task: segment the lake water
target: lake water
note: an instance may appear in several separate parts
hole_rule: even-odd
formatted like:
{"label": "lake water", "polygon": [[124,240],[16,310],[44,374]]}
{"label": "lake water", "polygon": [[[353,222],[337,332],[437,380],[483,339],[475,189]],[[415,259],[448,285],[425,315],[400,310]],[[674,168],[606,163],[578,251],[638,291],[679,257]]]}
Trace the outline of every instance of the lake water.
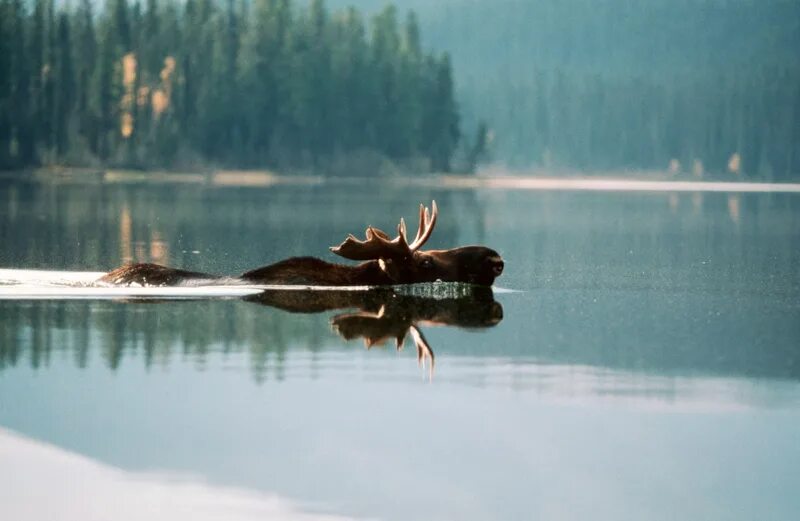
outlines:
{"label": "lake water", "polygon": [[767,193],[636,192],[478,189],[447,182],[302,182],[253,187],[175,178],[97,182],[72,177],[39,181],[8,177],[0,180],[0,268],[104,271],[130,260],[153,261],[195,270],[234,274],[296,254],[336,260],[326,249],[370,224],[392,231],[401,215],[414,224],[417,204],[437,200],[441,219],[428,245],[439,248],[480,242],[502,252],[507,267],[492,296],[481,298],[478,323],[463,319],[471,309],[445,310],[455,321],[449,326],[422,319],[414,323],[436,357],[421,367],[411,338],[401,352],[391,342],[365,350],[363,339],[345,340],[337,317],[348,310],[303,314],[239,299],[156,300],[0,300],[0,516],[4,519],[656,519],[796,519],[800,505],[800,195]]}

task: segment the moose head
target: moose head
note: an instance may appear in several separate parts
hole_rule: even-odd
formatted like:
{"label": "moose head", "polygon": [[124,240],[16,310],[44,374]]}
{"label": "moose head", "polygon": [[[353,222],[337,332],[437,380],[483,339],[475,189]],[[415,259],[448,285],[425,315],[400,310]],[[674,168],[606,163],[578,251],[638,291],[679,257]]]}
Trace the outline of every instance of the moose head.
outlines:
{"label": "moose head", "polygon": [[444,250],[430,250],[424,251],[420,249],[429,239],[437,222],[438,208],[434,200],[430,210],[420,204],[418,229],[413,242],[408,242],[405,221],[401,218],[397,229],[398,235],[393,240],[385,232],[369,225],[365,232],[366,240],[362,241],[351,235],[338,246],[330,248],[332,252],[347,259],[365,261],[370,260],[378,262],[381,270],[396,284],[418,283],[439,281],[450,282],[462,282],[490,286],[498,276],[502,274],[504,263],[497,251],[481,246],[467,246]]}

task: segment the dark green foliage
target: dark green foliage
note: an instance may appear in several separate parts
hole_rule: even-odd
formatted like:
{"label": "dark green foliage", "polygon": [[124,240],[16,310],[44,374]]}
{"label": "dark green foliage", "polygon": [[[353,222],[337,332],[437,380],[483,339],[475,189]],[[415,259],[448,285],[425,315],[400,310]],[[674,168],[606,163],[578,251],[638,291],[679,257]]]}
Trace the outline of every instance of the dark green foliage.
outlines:
{"label": "dark green foliage", "polygon": [[9,159],[12,135],[11,130],[10,107],[12,88],[12,79],[11,48],[13,44],[12,40],[15,34],[14,19],[14,9],[9,0],[0,0],[0,145],[0,164],[7,163]]}
{"label": "dark green foliage", "polygon": [[[739,177],[781,180],[800,176],[800,62],[797,51],[800,4],[795,0],[492,0],[404,1],[420,11],[403,14],[383,0],[328,0],[342,10],[330,11],[321,0],[107,0],[104,5],[87,0],[53,4],[53,0],[0,0],[0,169],[39,164],[108,165],[148,168],[211,166],[320,170],[345,174],[368,173],[395,163],[414,170],[470,170],[488,157],[476,147],[491,136],[491,160],[517,168],[539,167],[568,170],[676,169],[690,176],[693,171],[730,175],[731,158],[739,157]],[[125,81],[125,62],[132,72]]]}
{"label": "dark green foliage", "polygon": [[70,23],[66,13],[61,13],[58,20],[57,43],[55,58],[55,100],[54,113],[55,151],[60,156],[64,156],[68,149],[68,133],[73,114],[73,109],[75,104],[74,71],[72,63],[71,46]]}
{"label": "dark green foliage", "polygon": [[[52,0],[35,0],[29,13],[21,0],[0,0],[0,167],[13,168],[38,164],[115,165],[139,168],[166,168],[178,166],[275,167],[285,169],[335,169],[344,173],[373,173],[374,167],[391,163],[422,169],[448,169],[458,136],[456,109],[449,60],[424,55],[419,42],[419,27],[412,13],[401,33],[394,7],[387,7],[374,18],[369,39],[361,15],[353,9],[330,13],[322,0],[314,0],[296,8],[290,0],[185,0],[108,0],[95,14],[90,0],[55,8]],[[361,162],[361,172],[351,170],[360,158],[372,158]]]}

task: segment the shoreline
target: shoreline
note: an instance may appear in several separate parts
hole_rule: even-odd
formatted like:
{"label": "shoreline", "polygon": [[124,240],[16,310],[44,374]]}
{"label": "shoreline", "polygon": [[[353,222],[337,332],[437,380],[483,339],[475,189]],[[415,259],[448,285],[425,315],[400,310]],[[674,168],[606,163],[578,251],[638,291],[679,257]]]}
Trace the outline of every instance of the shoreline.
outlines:
{"label": "shoreline", "polygon": [[147,171],[112,169],[55,167],[0,172],[0,180],[32,180],[55,183],[95,183],[128,184],[132,183],[200,185],[211,187],[267,187],[280,185],[307,186],[360,184],[382,184],[456,190],[566,191],[639,192],[711,192],[734,193],[800,193],[800,183],[686,178],[660,171],[631,171],[632,177],[600,173],[588,175],[570,171],[559,177],[555,172],[539,171],[533,173],[499,172],[495,170],[480,172],[476,174],[456,174],[434,173],[402,176],[358,177],[282,174],[269,170],[210,170],[202,172],[172,171],[163,170]]}

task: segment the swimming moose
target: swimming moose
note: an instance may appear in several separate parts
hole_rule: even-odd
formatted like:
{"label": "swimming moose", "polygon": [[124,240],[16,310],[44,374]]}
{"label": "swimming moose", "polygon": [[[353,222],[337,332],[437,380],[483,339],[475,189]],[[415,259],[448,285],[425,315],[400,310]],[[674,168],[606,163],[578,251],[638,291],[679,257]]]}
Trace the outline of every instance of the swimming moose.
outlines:
{"label": "swimming moose", "polygon": [[[413,241],[408,243],[405,223],[402,217],[397,228],[398,234],[393,240],[384,232],[371,226],[366,228],[366,240],[362,241],[351,235],[338,246],[330,248],[332,252],[347,259],[364,262],[354,265],[333,264],[314,257],[295,257],[249,271],[233,279],[233,282],[270,285],[365,286],[382,286],[440,281],[469,283],[489,287],[503,271],[504,263],[497,251],[481,246],[467,246],[444,250],[420,250],[431,236],[437,219],[438,209],[434,200],[431,211],[420,205],[418,230]],[[211,280],[232,281],[226,277],[171,268],[155,264],[139,263],[120,267],[104,275],[99,282],[117,285],[175,286],[185,284],[195,284]]]}

